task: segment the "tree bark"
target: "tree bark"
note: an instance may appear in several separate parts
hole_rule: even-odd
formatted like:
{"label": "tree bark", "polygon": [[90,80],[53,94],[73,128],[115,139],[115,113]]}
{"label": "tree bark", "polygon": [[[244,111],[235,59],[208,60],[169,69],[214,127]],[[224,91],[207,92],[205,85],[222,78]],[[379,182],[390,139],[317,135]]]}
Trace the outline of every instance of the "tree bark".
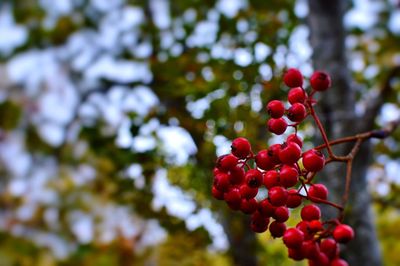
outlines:
{"label": "tree bark", "polygon": [[[355,91],[352,83],[351,74],[347,64],[345,45],[345,30],[343,24],[343,18],[348,1],[340,0],[323,1],[319,0],[309,0],[309,14],[308,21],[311,34],[310,40],[313,51],[313,62],[315,70],[324,70],[330,74],[333,82],[332,87],[321,96],[319,113],[330,139],[333,139],[358,133],[358,130],[365,127],[365,123],[373,124],[356,115],[355,108]],[[371,156],[371,146],[368,142],[363,144],[354,162],[350,190],[349,200],[346,206],[345,222],[351,225],[355,230],[355,239],[346,246],[342,253],[351,266],[377,266],[382,265],[380,249],[376,234],[371,203],[371,196],[368,189],[366,175]],[[344,190],[345,179],[345,164],[328,165],[319,176],[319,182],[326,184],[330,192],[329,199],[340,204]],[[323,207],[323,215],[328,219],[337,215],[337,211],[329,207]],[[333,149],[338,154],[345,154],[351,148],[351,144]],[[321,139],[318,135],[316,141],[321,143]]]}

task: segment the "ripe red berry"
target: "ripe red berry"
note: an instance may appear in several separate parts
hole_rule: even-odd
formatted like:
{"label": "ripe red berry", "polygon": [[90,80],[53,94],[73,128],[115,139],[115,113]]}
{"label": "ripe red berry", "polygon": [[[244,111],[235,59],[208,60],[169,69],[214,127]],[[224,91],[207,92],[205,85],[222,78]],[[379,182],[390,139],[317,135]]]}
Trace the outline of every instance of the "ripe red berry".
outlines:
{"label": "ripe red berry", "polygon": [[245,175],[245,180],[246,184],[250,187],[255,188],[259,187],[262,183],[263,179],[262,173],[259,170],[255,169],[251,169],[247,171]]}
{"label": "ripe red berry", "polygon": [[304,105],[300,103],[295,103],[288,109],[287,116],[291,121],[296,122],[300,122],[304,120],[307,115],[307,113],[306,109]]}
{"label": "ripe red berry", "polygon": [[233,185],[238,185],[243,183],[244,181],[245,176],[245,172],[243,168],[239,166],[235,166],[235,167],[231,169],[229,173],[230,175],[230,183]]}
{"label": "ripe red berry", "polygon": [[221,171],[225,171],[226,172],[232,169],[236,166],[238,162],[238,158],[235,156],[231,154],[221,155],[217,160],[217,166]]}
{"label": "ripe red berry", "polygon": [[283,165],[280,172],[280,184],[286,188],[291,187],[297,184],[298,180],[298,173],[297,169],[289,165]]}
{"label": "ripe red berry", "polygon": [[231,145],[231,150],[232,154],[241,159],[245,158],[249,155],[251,151],[251,147],[250,143],[246,138],[240,137],[235,139],[234,139]]}
{"label": "ripe red berry", "polygon": [[321,252],[316,255],[318,255],[316,259],[312,260],[309,261],[309,265],[312,266],[330,266],[330,263],[328,257],[323,253]]}
{"label": "ripe red berry", "polygon": [[242,184],[239,188],[239,189],[241,196],[242,199],[249,199],[253,198],[257,195],[258,191],[258,188],[252,188],[250,187],[246,184]]}
{"label": "ripe red berry", "polygon": [[253,199],[242,199],[241,203],[240,208],[241,211],[246,214],[250,214],[254,213],[257,209],[258,208],[258,204],[256,200],[257,199],[251,198]]}
{"label": "ripe red berry", "polygon": [[273,118],[280,118],[283,116],[285,109],[283,102],[282,102],[278,100],[271,100],[267,105],[267,111],[269,115]]}
{"label": "ripe red berry", "polygon": [[307,95],[305,91],[305,90],[300,87],[296,87],[291,89],[290,89],[288,93],[288,100],[290,104],[298,103],[302,103],[303,104],[305,102]]}
{"label": "ripe red berry", "polygon": [[277,164],[281,163],[279,158],[279,154],[281,150],[281,145],[279,144],[274,144],[270,146],[268,150],[268,154],[272,161],[273,162],[276,164]]}
{"label": "ripe red berry", "polygon": [[313,220],[308,223],[310,232],[315,233],[319,231],[323,230],[323,228],[322,224],[320,220]]}
{"label": "ripe red berry", "polygon": [[339,256],[339,247],[337,243],[334,239],[328,238],[326,239],[324,239],[320,244],[320,248],[321,252],[325,253],[330,260],[331,258],[331,260],[336,257]]}
{"label": "ripe red berry", "polygon": [[290,228],[286,230],[283,236],[283,241],[285,245],[289,248],[297,248],[301,247],[302,243],[304,240],[304,233],[299,230],[295,228]]}
{"label": "ripe red berry", "polygon": [[320,251],[319,245],[313,240],[306,240],[308,241],[304,241],[301,247],[301,250],[304,257],[310,259],[315,259],[319,255]]}
{"label": "ripe red berry", "polygon": [[241,195],[239,189],[235,188],[232,188],[232,189],[224,194],[224,199],[228,204],[230,208],[234,210],[238,210],[240,208],[241,200]]}
{"label": "ripe red berry", "polygon": [[286,140],[287,143],[293,142],[297,144],[301,149],[303,145],[303,141],[299,138],[297,134],[294,133],[294,134],[289,135]]}
{"label": "ripe red berry", "polygon": [[281,223],[276,221],[274,221],[270,224],[269,229],[270,232],[272,237],[277,238],[282,237],[284,234],[286,230],[286,226],[285,223]]}
{"label": "ripe red berry", "polygon": [[321,212],[319,207],[313,204],[311,204],[303,207],[301,211],[301,216],[302,220],[307,221],[317,220],[320,219],[321,215]]}
{"label": "ripe red berry", "polygon": [[300,230],[304,234],[304,238],[307,240],[312,238],[312,235],[309,229],[309,222],[305,221],[300,221],[296,226],[296,228]]}
{"label": "ripe red berry", "polygon": [[268,229],[269,219],[269,218],[264,216],[257,211],[258,212],[253,213],[251,217],[251,226],[250,226],[252,230],[253,231],[257,233],[261,233],[266,231]]}
{"label": "ripe red berry", "polygon": [[301,73],[298,69],[292,68],[291,68],[287,70],[283,77],[283,80],[286,85],[291,88],[298,87],[302,87],[303,81],[303,77]]}
{"label": "ripe red berry", "polygon": [[287,207],[281,206],[276,208],[274,213],[272,217],[278,222],[282,222],[280,223],[286,222],[289,218],[289,211]]}
{"label": "ripe red berry", "polygon": [[336,241],[340,243],[346,243],[350,241],[354,238],[354,233],[353,229],[349,226],[344,224],[340,224],[335,228],[333,232],[333,236]]}
{"label": "ripe red berry", "polygon": [[301,156],[301,148],[295,143],[293,142],[290,142],[282,144],[280,153],[279,154],[279,158],[282,163],[287,164],[293,164],[297,162]]}
{"label": "ripe red berry", "polygon": [[272,118],[270,119],[269,119],[267,124],[269,131],[277,135],[281,135],[282,134],[286,131],[287,127],[287,122],[282,118],[274,119],[276,118]]}
{"label": "ripe red berry", "polygon": [[278,186],[274,187],[272,187],[268,192],[268,196],[272,205],[278,207],[278,206],[282,206],[286,204],[288,196],[288,193],[286,189],[282,187]]}
{"label": "ripe red berry", "polygon": [[328,195],[328,190],[325,185],[321,184],[313,184],[315,185],[311,185],[308,191],[308,195],[312,197],[309,198],[314,202],[320,202],[318,199],[326,200]]}
{"label": "ripe red berry", "polygon": [[296,208],[301,205],[302,201],[302,198],[298,193],[296,189],[290,189],[288,192],[288,198],[286,204],[287,207],[290,208]]}
{"label": "ripe red berry", "polygon": [[275,164],[272,160],[268,153],[268,150],[260,150],[262,151],[258,152],[255,158],[256,166],[264,170],[270,170],[274,168]]}
{"label": "ripe red berry", "polygon": [[258,211],[264,216],[268,217],[272,217],[274,215],[276,207],[271,204],[268,198],[267,198],[263,200],[259,203],[259,206]]}
{"label": "ripe red berry", "polygon": [[335,258],[337,259],[332,260],[330,266],[348,266],[348,263],[344,260],[339,258]]}
{"label": "ripe red berry", "polygon": [[304,259],[305,258],[302,252],[301,248],[295,248],[297,249],[291,248],[289,248],[288,251],[288,257],[296,261],[300,261]]}
{"label": "ripe red berry", "polygon": [[231,185],[230,184],[230,178],[229,174],[221,172],[222,173],[217,174],[214,178],[214,182],[213,184],[219,191],[226,192],[228,191]]}
{"label": "ripe red berry", "polygon": [[280,185],[279,180],[279,174],[278,172],[274,170],[271,170],[264,173],[263,183],[267,189],[271,189],[273,187],[278,186]]}
{"label": "ripe red berry", "polygon": [[328,89],[331,85],[331,80],[330,76],[326,73],[321,71],[317,71],[315,72],[314,72],[310,79],[310,84],[312,88],[316,91],[324,91]]}
{"label": "ripe red berry", "polygon": [[215,199],[219,200],[223,200],[224,198],[224,192],[220,191],[214,186],[212,188],[212,195]]}
{"label": "ripe red berry", "polygon": [[303,165],[307,171],[314,172],[315,172],[319,171],[323,169],[325,163],[325,159],[323,154],[315,149],[311,149],[303,153],[302,158]]}

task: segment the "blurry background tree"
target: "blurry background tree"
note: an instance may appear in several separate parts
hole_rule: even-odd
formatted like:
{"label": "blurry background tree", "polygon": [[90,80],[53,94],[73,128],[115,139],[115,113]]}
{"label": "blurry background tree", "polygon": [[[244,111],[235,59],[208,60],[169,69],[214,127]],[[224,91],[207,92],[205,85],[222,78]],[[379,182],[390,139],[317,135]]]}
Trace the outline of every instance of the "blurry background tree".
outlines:
{"label": "blurry background tree", "polygon": [[[323,101],[322,112],[332,137],[352,134],[399,119],[400,9],[396,0],[316,1],[195,0],[179,1],[157,0],[69,0],[9,1],[0,3],[0,249],[1,265],[292,265],[280,243],[262,234],[257,237],[249,231],[246,217],[229,211],[226,206],[210,198],[211,172],[216,156],[228,152],[231,140],[237,136],[247,136],[257,150],[276,140],[266,131],[263,105],[271,99],[281,97],[284,92],[280,77],[286,67],[296,67],[309,76],[315,67],[330,72],[335,86]],[[346,254],[353,265],[379,265],[382,257],[386,265],[400,265],[397,223],[399,219],[400,160],[399,131],[383,142],[369,143],[354,173],[354,193],[347,217],[357,230],[357,238]],[[331,186],[333,200],[340,195],[340,171],[331,168],[321,179]],[[371,194],[374,199],[379,242],[375,240],[374,220],[368,208]],[[304,126],[302,133],[308,142],[318,136],[312,127]]]}

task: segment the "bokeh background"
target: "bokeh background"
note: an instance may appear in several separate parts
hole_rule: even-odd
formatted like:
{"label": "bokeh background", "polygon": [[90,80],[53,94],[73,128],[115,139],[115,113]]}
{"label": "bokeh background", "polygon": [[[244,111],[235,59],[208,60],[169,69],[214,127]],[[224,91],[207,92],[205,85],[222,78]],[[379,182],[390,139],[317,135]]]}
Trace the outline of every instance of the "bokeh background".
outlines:
{"label": "bokeh background", "polygon": [[[266,234],[255,235],[249,231],[247,217],[231,212],[226,205],[211,198],[212,171],[216,156],[229,152],[231,140],[238,136],[248,137],[256,151],[283,139],[271,135],[265,128],[266,114],[263,106],[271,99],[283,98],[287,90],[280,77],[287,67],[298,67],[308,78],[316,68],[331,72],[334,86],[320,110],[323,114],[339,112],[332,120],[324,119],[334,137],[337,128],[345,128],[339,135],[382,127],[399,118],[400,64],[400,3],[396,0],[356,0],[352,1],[280,0],[263,1],[251,0],[4,0],[0,2],[0,265],[85,265],[306,265],[289,260],[280,239],[274,240]],[[356,175],[361,184],[353,183],[353,200],[349,206],[349,222],[372,242],[368,247],[351,247],[345,256],[356,257],[357,265],[400,265],[400,196],[400,131],[383,141],[372,141],[364,152],[371,159],[362,161],[362,169]],[[310,146],[319,139],[312,125],[305,123],[300,134]],[[331,179],[343,184],[343,178],[327,173],[321,180]],[[363,206],[367,215],[358,220],[357,204]],[[360,251],[370,264],[358,258]]]}

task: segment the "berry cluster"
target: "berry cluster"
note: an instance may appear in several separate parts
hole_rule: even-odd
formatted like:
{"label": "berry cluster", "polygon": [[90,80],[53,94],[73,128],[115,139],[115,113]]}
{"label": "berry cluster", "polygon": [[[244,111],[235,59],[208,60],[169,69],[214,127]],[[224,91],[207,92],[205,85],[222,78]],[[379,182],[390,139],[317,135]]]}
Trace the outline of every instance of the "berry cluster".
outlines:
{"label": "berry cluster", "polygon": [[[239,137],[232,142],[231,153],[219,157],[213,172],[214,176],[212,191],[214,198],[225,201],[232,210],[239,210],[245,214],[251,215],[251,228],[254,232],[261,233],[269,230],[272,237],[278,238],[282,237],[290,258],[296,260],[309,259],[309,265],[322,266],[341,266],[348,265],[346,261],[339,258],[339,243],[348,243],[354,236],[353,230],[350,226],[340,223],[341,218],[322,222],[320,209],[315,203],[328,204],[341,210],[341,207],[328,201],[328,189],[322,184],[316,184],[312,182],[315,175],[324,168],[326,161],[324,154],[318,148],[302,151],[303,141],[297,134],[297,126],[313,111],[312,106],[315,102],[313,96],[316,92],[324,91],[330,87],[330,76],[323,72],[315,72],[310,79],[311,91],[309,96],[303,88],[303,77],[299,70],[291,68],[286,72],[283,79],[285,84],[289,87],[288,98],[289,108],[285,108],[284,102],[277,100],[270,101],[266,107],[267,111],[271,118],[267,122],[268,129],[273,133],[279,135],[283,134],[288,127],[294,127],[296,132],[287,136],[285,142],[271,145],[268,149],[262,150],[255,154],[252,151],[250,142],[245,138]],[[301,207],[301,221],[293,228],[287,228],[285,222],[289,219],[290,209]],[[265,191],[266,197],[261,199],[259,191]],[[249,163],[254,161],[253,166]]]}

